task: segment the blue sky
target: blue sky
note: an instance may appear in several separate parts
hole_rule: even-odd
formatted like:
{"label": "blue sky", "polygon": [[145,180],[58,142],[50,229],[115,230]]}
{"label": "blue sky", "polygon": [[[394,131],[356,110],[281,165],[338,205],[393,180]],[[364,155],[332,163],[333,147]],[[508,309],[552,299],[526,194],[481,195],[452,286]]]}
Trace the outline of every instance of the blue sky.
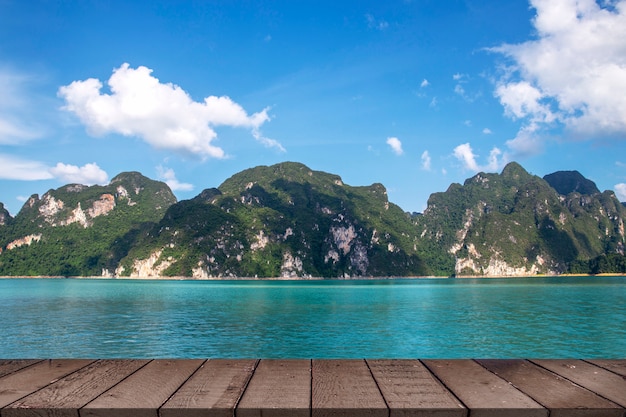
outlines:
{"label": "blue sky", "polygon": [[429,195],[480,172],[499,172],[508,161],[518,161],[531,173],[541,176],[559,170],[577,170],[626,202],[626,0],[512,0],[268,1],[138,1],[90,0],[76,1],[0,0],[0,201],[15,215],[27,197],[68,183],[105,184],[122,171],[137,171],[170,184],[179,199],[190,198],[246,168],[286,161],[302,162],[313,169],[339,174],[348,185],[385,184],[391,201],[408,211],[424,211]]}

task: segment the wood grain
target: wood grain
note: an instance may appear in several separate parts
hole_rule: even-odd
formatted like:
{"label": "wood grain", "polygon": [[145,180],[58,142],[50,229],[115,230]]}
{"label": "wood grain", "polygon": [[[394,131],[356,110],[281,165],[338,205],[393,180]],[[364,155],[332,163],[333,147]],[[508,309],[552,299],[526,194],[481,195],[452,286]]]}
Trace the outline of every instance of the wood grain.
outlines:
{"label": "wood grain", "polygon": [[598,359],[594,360],[587,360],[587,361],[610,371],[620,375],[626,377],[626,360],[603,360]]}
{"label": "wood grain", "polygon": [[592,364],[579,360],[533,360],[532,362],[557,374],[564,377],[577,384],[592,391],[605,398],[610,400],[623,407],[626,407],[626,378]]}
{"label": "wood grain", "polygon": [[214,359],[206,362],[193,375],[161,408],[159,417],[233,417],[235,407],[242,396],[256,366],[258,360],[236,360]]}
{"label": "wood grain", "polygon": [[138,417],[227,416],[231,417],[268,416],[346,417],[351,416],[454,417],[565,417],[626,417],[626,360],[497,360],[206,360],[122,360],[0,360],[0,417],[62,417],[129,416]]}
{"label": "wood grain", "polygon": [[68,375],[94,362],[93,360],[59,360],[41,361],[35,364],[8,375],[0,379],[0,408],[4,407],[29,395],[42,388],[55,382],[59,379]]}
{"label": "wood grain", "polygon": [[312,417],[336,417],[379,416],[384,417],[388,416],[388,408],[376,383],[365,361],[361,360],[312,360]]}
{"label": "wood grain", "polygon": [[609,401],[587,390],[582,388],[563,378],[526,360],[478,360],[481,364],[491,371],[506,379],[522,391],[550,410],[550,417],[557,417],[563,416],[572,417],[610,417],[624,417],[624,409]]}
{"label": "wood grain", "polygon": [[443,383],[449,389],[471,410],[470,417],[548,417],[548,410],[512,386],[506,381],[490,372],[477,363],[471,360],[424,360],[423,362]]}
{"label": "wood grain", "polygon": [[424,417],[428,416],[447,417],[461,417],[467,415],[467,410],[428,370],[419,360],[366,360],[368,365],[389,408],[391,417]]}
{"label": "wood grain", "polygon": [[2,377],[9,374],[29,366],[41,361],[42,360],[30,359],[17,359],[15,360],[0,360],[0,377]]}
{"label": "wood grain", "polygon": [[158,410],[176,391],[202,364],[205,360],[179,360],[154,360],[149,363],[109,390],[90,402],[81,409],[81,417],[141,417],[145,416],[158,417]]}
{"label": "wood grain", "polygon": [[269,417],[310,417],[311,381],[311,360],[261,360],[258,365],[238,406],[236,412],[237,417],[254,417],[258,416]]}
{"label": "wood grain", "polygon": [[145,364],[146,360],[99,360],[89,365],[2,409],[2,417],[21,416],[19,417],[36,416],[53,417],[78,416],[78,409],[97,397]]}

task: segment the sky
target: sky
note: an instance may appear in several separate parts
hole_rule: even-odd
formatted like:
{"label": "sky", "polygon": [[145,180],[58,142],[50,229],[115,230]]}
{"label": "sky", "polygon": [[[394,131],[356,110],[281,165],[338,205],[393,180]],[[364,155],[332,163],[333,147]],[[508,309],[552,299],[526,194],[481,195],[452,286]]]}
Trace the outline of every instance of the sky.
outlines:
{"label": "sky", "polygon": [[288,161],[302,162],[312,169],[340,175],[346,184],[357,186],[383,183],[391,201],[409,212],[424,212],[429,196],[480,172],[500,172],[508,162],[515,161],[539,177],[560,170],[577,170],[604,190],[613,190],[621,201],[626,201],[626,0],[348,0],[259,0],[186,1],[132,0],[0,0],[0,201],[15,216],[28,197],[71,183],[106,184],[120,172],[135,171],[168,183],[179,200],[191,198],[246,168]]}

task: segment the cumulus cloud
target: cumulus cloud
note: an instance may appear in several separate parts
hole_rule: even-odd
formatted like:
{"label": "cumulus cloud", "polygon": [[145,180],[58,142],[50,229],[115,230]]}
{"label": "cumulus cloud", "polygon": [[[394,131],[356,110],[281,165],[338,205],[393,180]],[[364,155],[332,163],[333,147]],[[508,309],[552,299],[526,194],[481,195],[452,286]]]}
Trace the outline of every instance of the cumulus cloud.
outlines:
{"label": "cumulus cloud", "polygon": [[28,181],[52,179],[53,175],[49,171],[49,167],[41,162],[23,159],[13,156],[0,154],[0,178],[3,179]]}
{"label": "cumulus cloud", "polygon": [[58,163],[55,167],[50,168],[49,171],[54,177],[63,182],[89,185],[100,184],[102,185],[108,183],[108,174],[95,163],[89,163],[81,167],[62,163]]}
{"label": "cumulus cloud", "polygon": [[464,169],[476,172],[493,172],[498,171],[505,165],[507,158],[498,147],[494,147],[491,151],[486,165],[480,165],[477,161],[478,155],[474,154],[473,150],[468,142],[458,146],[454,149],[453,154],[463,165]]}
{"label": "cumulus cloud", "polygon": [[396,137],[389,137],[386,142],[391,148],[393,152],[397,155],[402,155],[404,152],[402,148],[402,144],[400,140]]}
{"label": "cumulus cloud", "polygon": [[431,169],[431,158],[429,153],[427,150],[422,153],[421,158],[421,165],[423,170],[430,171]]}
{"label": "cumulus cloud", "polygon": [[484,128],[482,131],[483,134],[489,135],[493,133],[490,128]]}
{"label": "cumulus cloud", "polygon": [[624,202],[626,201],[626,183],[619,183],[614,186],[614,188],[616,195],[619,200],[619,201]]}
{"label": "cumulus cloud", "polygon": [[170,168],[165,168],[161,166],[157,166],[157,171],[159,178],[165,182],[169,186],[172,191],[190,191],[194,189],[194,185],[189,183],[181,183],[176,177],[174,170]]}
{"label": "cumulus cloud", "polygon": [[503,54],[512,60],[512,65],[498,82],[495,94],[503,106],[507,116],[524,121],[523,134],[516,137],[512,143],[518,147],[528,149],[537,144],[537,137],[541,131],[557,125],[565,126],[573,137],[587,139],[602,136],[623,136],[626,132],[626,41],[626,0],[616,0],[600,2],[593,0],[531,0],[531,5],[537,11],[533,22],[538,38],[518,44],[506,44],[490,50]]}
{"label": "cumulus cloud", "polygon": [[153,147],[206,157],[225,158],[225,151],[212,143],[218,137],[214,127],[223,126],[237,127],[250,129],[254,137],[266,146],[284,150],[277,141],[265,139],[260,133],[260,127],[270,119],[267,107],[259,112],[249,115],[242,106],[226,96],[209,96],[201,102],[196,102],[179,86],[169,83],[162,83],[152,75],[152,70],[144,66],[133,69],[126,63],[114,70],[108,82],[111,94],[101,93],[103,85],[99,80],[91,78],[83,81],[75,81],[59,89],[58,94],[66,103],[64,109],[75,114],[87,128],[90,133],[97,136],[111,133],[140,137]]}
{"label": "cumulus cloud", "polygon": [[423,79],[423,80],[420,85],[421,88],[424,88],[430,85],[429,81],[427,79]]}

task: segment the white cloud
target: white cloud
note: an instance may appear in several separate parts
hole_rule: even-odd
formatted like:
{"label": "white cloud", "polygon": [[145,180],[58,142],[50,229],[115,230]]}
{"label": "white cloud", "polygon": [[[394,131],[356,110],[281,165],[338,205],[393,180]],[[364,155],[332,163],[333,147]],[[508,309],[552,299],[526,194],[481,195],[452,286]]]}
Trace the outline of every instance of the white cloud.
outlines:
{"label": "white cloud", "polygon": [[541,154],[544,149],[544,142],[537,133],[539,127],[537,123],[529,123],[521,128],[514,139],[508,140],[506,143],[508,147],[512,152],[515,157],[526,157]]}
{"label": "white cloud", "polygon": [[404,152],[402,148],[402,144],[400,140],[398,138],[394,137],[389,137],[386,142],[391,148],[393,152],[397,155],[402,155]]}
{"label": "white cloud", "polygon": [[[589,139],[603,135],[622,136],[626,133],[626,42],[626,0],[599,2],[592,0],[531,0],[531,5],[537,10],[533,22],[537,35],[536,39],[513,45],[506,44],[490,50],[507,55],[514,64],[499,81],[495,92],[510,117],[523,120],[528,125],[537,124],[532,129],[534,135],[525,135],[526,140],[535,141],[540,131],[552,127],[557,123],[566,127],[575,137]],[[514,143],[519,145],[524,139],[519,134]]]}
{"label": "white cloud", "polygon": [[422,165],[422,169],[428,171],[432,170],[431,169],[431,158],[429,153],[427,150],[423,152],[421,156]]}
{"label": "white cloud", "polygon": [[420,85],[421,88],[424,88],[430,85],[430,83],[427,79],[423,79],[423,80]]}
{"label": "white cloud", "polygon": [[622,202],[626,202],[626,183],[619,183],[614,186],[614,188],[617,198]]}
{"label": "white cloud", "polygon": [[252,134],[254,138],[262,144],[267,147],[271,147],[275,148],[279,151],[282,152],[286,152],[286,149],[277,141],[263,136],[259,130],[255,128],[255,129],[252,130]]}
{"label": "white cloud", "polygon": [[278,142],[265,140],[259,133],[260,127],[270,119],[267,108],[250,115],[238,104],[228,97],[209,96],[201,102],[196,102],[179,86],[169,83],[162,83],[151,75],[152,70],[144,66],[134,69],[125,63],[114,71],[108,82],[111,94],[100,93],[103,86],[99,80],[91,78],[83,81],[75,81],[59,89],[59,94],[66,102],[64,109],[73,113],[85,124],[89,132],[94,135],[102,135],[112,133],[140,137],[153,147],[206,157],[225,158],[225,153],[223,149],[212,144],[217,135],[213,127],[222,126],[248,128],[266,146],[282,147]]}
{"label": "white cloud", "polygon": [[51,167],[42,162],[38,161],[23,159],[12,155],[0,154],[0,179],[31,181],[57,179],[62,182],[69,183],[76,183],[88,185],[99,184],[106,184],[108,181],[108,174],[104,171],[95,163],[89,163],[81,167],[58,162],[56,166]]}
{"label": "white cloud", "polygon": [[54,177],[63,182],[90,185],[99,184],[103,185],[108,183],[108,174],[95,163],[89,163],[81,167],[62,163],[58,163],[55,167],[50,168],[49,171]]}
{"label": "white cloud", "polygon": [[476,172],[490,172],[499,171],[504,166],[507,161],[506,155],[503,155],[501,150],[495,147],[491,150],[488,159],[488,163],[485,165],[480,165],[477,161],[478,155],[475,155],[469,143],[465,143],[456,147],[453,153],[458,160],[462,162],[464,168]]}
{"label": "white cloud", "polygon": [[37,161],[27,160],[8,155],[4,155],[0,154],[0,178],[3,179],[28,181],[52,179],[53,175],[49,171],[49,167],[42,163]]}
{"label": "white cloud", "polygon": [[484,128],[482,131],[483,134],[489,135],[493,133],[490,128]]}
{"label": "white cloud", "polygon": [[194,189],[194,185],[187,183],[181,183],[176,177],[174,170],[170,168],[165,168],[161,166],[157,166],[157,171],[159,178],[165,182],[169,186],[172,191],[190,191]]}
{"label": "white cloud", "polygon": [[498,86],[495,93],[504,107],[507,115],[514,119],[521,119],[528,118],[535,122],[541,122],[550,123],[556,120],[556,115],[552,112],[548,103],[542,102],[545,98],[541,91],[530,83],[525,80],[520,82],[513,82],[506,84],[502,84]]}

